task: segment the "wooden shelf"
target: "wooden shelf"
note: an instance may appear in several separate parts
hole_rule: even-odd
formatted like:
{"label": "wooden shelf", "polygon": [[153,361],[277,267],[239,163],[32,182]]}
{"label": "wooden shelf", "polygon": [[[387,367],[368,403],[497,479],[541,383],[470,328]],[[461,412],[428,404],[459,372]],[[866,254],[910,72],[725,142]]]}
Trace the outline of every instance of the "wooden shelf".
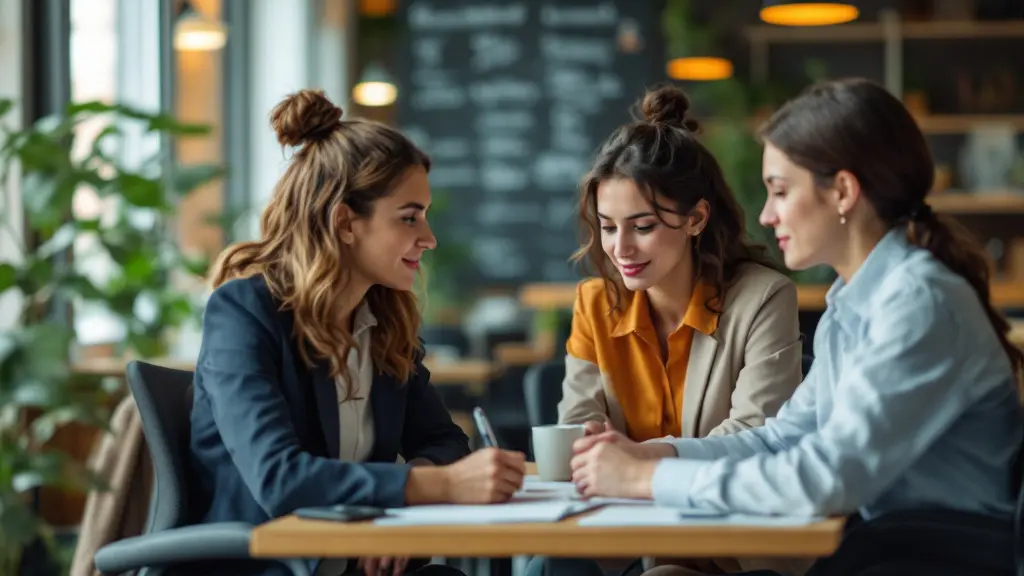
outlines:
{"label": "wooden shelf", "polygon": [[1005,191],[990,191],[974,193],[951,191],[929,194],[928,202],[936,212],[951,214],[1024,214],[1024,193],[1007,190]]}
{"label": "wooden shelf", "polygon": [[[745,28],[745,34],[750,42],[776,43],[825,43],[880,42],[885,40],[885,30],[881,22],[861,22],[840,25],[820,27],[784,27],[768,25],[756,25]],[[1024,20],[1006,21],[956,21],[910,22],[903,23],[898,27],[900,39],[911,40],[981,39],[1000,38],[1024,38]]]}
{"label": "wooden shelf", "polygon": [[951,115],[932,115],[915,117],[923,133],[935,135],[940,134],[965,134],[979,126],[988,124],[1009,125],[1018,131],[1024,131],[1024,114],[992,115],[980,115],[955,114]]}
{"label": "wooden shelf", "polygon": [[[537,283],[524,285],[520,292],[520,302],[524,307],[536,309],[567,309],[573,307],[576,291],[576,283]],[[997,308],[1024,308],[1024,283],[998,281],[991,284],[992,299]],[[825,297],[830,285],[798,285],[798,306],[801,311],[822,311],[825,307]]]}
{"label": "wooden shelf", "polygon": [[[998,281],[990,283],[990,293],[993,304],[998,308],[1024,308],[1024,283]],[[830,287],[829,285],[798,285],[798,306],[801,311],[810,311],[825,310],[825,295]]]}
{"label": "wooden shelf", "polygon": [[[1019,132],[1024,132],[1024,114],[1005,114],[983,115],[961,114],[949,114],[947,115],[938,115],[916,116],[915,119],[922,132],[928,135],[961,135],[968,134],[974,129],[984,125],[1009,125]],[[700,121],[706,132],[712,133],[729,120],[721,117],[709,117]],[[765,116],[764,118],[749,118],[748,123],[750,130],[755,131],[769,118]]]}
{"label": "wooden shelf", "polygon": [[523,285],[519,292],[519,299],[521,304],[528,308],[545,310],[558,309],[572,309],[578,285],[574,283],[532,283]]}

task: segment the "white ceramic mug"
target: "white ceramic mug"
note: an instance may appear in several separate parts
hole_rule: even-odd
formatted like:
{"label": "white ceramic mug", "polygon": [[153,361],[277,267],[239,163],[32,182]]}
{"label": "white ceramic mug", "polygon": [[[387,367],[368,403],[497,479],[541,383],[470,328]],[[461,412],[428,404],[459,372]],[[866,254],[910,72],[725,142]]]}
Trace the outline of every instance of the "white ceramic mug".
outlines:
{"label": "white ceramic mug", "polygon": [[570,481],[572,473],[570,463],[573,456],[573,445],[576,440],[585,437],[585,427],[581,425],[549,425],[532,427],[533,448],[534,456],[540,480],[545,481]]}

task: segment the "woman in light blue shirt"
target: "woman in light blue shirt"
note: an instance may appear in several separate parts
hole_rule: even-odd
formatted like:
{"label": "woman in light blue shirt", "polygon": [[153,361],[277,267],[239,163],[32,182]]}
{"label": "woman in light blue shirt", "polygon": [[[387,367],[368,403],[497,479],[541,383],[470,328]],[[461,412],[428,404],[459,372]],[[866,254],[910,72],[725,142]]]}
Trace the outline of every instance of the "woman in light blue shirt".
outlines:
{"label": "woman in light blue shirt", "polygon": [[1022,439],[1022,416],[1017,384],[1024,357],[1008,340],[1008,324],[990,304],[988,265],[980,245],[954,220],[934,214],[925,199],[933,183],[934,165],[925,139],[909,112],[884,87],[858,78],[815,85],[777,111],[761,131],[764,147],[763,176],[768,195],[760,220],[774,229],[789,269],[829,265],[840,275],[826,296],[827,307],[814,337],[815,363],[802,384],[777,415],[760,428],[715,438],[668,440],[636,445],[615,431],[580,440],[573,463],[574,481],[585,495],[653,498],[657,503],[751,514],[844,515],[858,512],[866,519],[895,510],[933,508],[952,509],[1008,518],[1015,504],[1012,468]]}

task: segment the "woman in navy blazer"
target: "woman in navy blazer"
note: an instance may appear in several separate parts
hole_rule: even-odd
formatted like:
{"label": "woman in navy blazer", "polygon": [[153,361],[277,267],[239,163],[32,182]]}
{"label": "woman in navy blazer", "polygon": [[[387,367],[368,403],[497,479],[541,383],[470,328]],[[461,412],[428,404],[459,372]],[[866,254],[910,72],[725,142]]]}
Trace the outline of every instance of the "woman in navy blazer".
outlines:
{"label": "woman in navy blazer", "polygon": [[[420,317],[412,290],[422,254],[436,243],[425,217],[430,201],[428,157],[399,132],[382,124],[360,120],[341,120],[342,112],[317,91],[305,90],[287,97],[270,115],[281,145],[296,147],[289,164],[264,212],[261,239],[230,246],[219,261],[204,318],[203,339],[196,370],[191,435],[191,472],[198,489],[189,511],[196,522],[240,521],[258,524],[304,507],[351,504],[391,507],[430,503],[487,503],[507,500],[521,485],[525,471],[523,454],[490,449],[471,454],[465,434],[453,421],[429,381],[418,333]],[[369,575],[385,570],[398,575],[407,568],[406,559],[361,559],[358,566]],[[316,566],[317,574],[339,574],[357,569],[355,563],[326,561]]]}

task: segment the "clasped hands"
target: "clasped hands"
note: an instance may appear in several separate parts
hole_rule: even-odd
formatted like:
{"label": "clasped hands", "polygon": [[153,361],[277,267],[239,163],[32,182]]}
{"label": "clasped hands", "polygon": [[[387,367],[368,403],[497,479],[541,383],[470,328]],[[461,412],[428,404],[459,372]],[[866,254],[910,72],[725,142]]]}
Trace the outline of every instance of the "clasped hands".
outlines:
{"label": "clasped hands", "polygon": [[574,456],[571,462],[572,480],[580,494],[587,497],[603,496],[608,497],[652,499],[651,483],[658,461],[663,458],[674,456],[676,452],[671,445],[662,443],[645,444],[634,442],[621,433],[616,431],[607,423],[587,422],[587,435],[574,443]]}

